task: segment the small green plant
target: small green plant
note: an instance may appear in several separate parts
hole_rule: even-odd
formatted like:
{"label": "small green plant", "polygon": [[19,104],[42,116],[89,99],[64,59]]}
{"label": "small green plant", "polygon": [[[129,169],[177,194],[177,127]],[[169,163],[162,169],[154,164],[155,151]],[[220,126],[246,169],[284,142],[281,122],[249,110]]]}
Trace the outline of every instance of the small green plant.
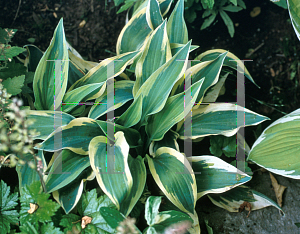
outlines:
{"label": "small green plant", "polygon": [[[206,28],[213,24],[213,23],[219,13],[221,17],[228,29],[230,36],[233,37],[235,32],[234,25],[232,21],[226,12],[238,12],[243,9],[246,9],[246,6],[243,0],[185,0],[184,16],[186,20],[190,23],[194,22],[196,19],[200,20],[197,14],[202,13],[202,18],[205,19],[200,29],[201,30]],[[120,7],[118,14],[129,9],[129,15],[133,14],[139,8],[143,1],[139,0],[114,0],[115,5],[118,6],[123,3],[125,4]],[[169,1],[157,0],[161,4],[167,4],[173,1]]]}

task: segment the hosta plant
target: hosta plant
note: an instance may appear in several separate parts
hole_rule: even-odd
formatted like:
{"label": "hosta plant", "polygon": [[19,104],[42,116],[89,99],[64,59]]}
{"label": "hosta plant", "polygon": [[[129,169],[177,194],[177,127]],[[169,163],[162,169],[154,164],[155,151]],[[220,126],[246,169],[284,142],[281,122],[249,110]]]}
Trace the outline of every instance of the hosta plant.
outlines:
{"label": "hosta plant", "polygon": [[[216,135],[228,137],[235,135],[240,128],[261,123],[268,118],[235,104],[215,102],[221,91],[228,74],[223,71],[225,66],[235,69],[254,82],[250,74],[237,57],[228,51],[220,50],[207,51],[199,55],[194,63],[189,62],[189,53],[196,48],[188,39],[188,31],[183,17],[184,0],[178,1],[168,19],[164,17],[170,8],[171,1],[148,0],[142,3],[120,33],[116,47],[117,55],[97,63],[86,61],[66,41],[62,19],[58,24],[49,47],[45,52],[34,50],[41,58],[38,63],[34,63],[36,56],[29,55],[31,47],[27,47],[28,53],[26,60],[28,64],[36,64],[33,85],[35,110],[27,111],[27,118],[34,122],[30,129],[36,129],[38,133],[32,136],[40,143],[35,147],[48,164],[45,168],[45,192],[51,193],[67,214],[73,211],[81,197],[86,181],[96,178],[100,189],[105,193],[123,217],[132,216],[137,209],[137,204],[144,204],[147,189],[153,193],[151,181],[155,181],[162,193],[180,210],[190,216],[193,221],[189,233],[201,233],[195,206],[198,199],[207,194],[220,194],[247,182],[251,179],[249,175],[217,157],[209,155],[189,156],[188,150],[179,147],[178,141],[198,141],[205,137]],[[275,205],[268,199],[246,187],[247,193],[258,209],[268,205]],[[111,233],[110,228],[100,233]],[[237,115],[242,117],[243,121],[237,121]],[[188,125],[186,120],[192,120],[192,124]],[[190,126],[190,131],[184,126]],[[239,192],[239,199],[243,197]]]}

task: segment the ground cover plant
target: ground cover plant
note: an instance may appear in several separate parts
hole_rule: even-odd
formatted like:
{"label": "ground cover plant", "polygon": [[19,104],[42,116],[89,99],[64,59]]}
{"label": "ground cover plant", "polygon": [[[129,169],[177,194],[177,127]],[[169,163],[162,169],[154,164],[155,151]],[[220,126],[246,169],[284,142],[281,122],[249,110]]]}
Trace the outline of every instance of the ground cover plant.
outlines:
{"label": "ground cover plant", "polygon": [[[298,141],[299,109],[271,124],[264,132],[250,150],[246,147],[236,148],[235,135],[241,127],[260,124],[268,118],[234,104],[215,102],[220,94],[228,73],[224,67],[235,69],[254,83],[253,79],[245,67],[232,53],[222,50],[213,50],[202,53],[192,63],[188,61],[190,52],[196,48],[188,39],[188,34],[183,17],[184,1],[178,1],[169,18],[164,18],[170,8],[171,1],[152,1],[143,2],[136,10],[120,34],[117,45],[117,55],[98,63],[86,61],[67,42],[64,34],[63,19],[59,22],[49,46],[45,53],[32,46],[27,46],[27,56],[24,62],[34,72],[33,89],[28,98],[35,101],[27,112],[27,119],[33,122],[26,128],[38,131],[29,135],[39,143],[35,147],[38,157],[28,158],[26,165],[18,167],[20,184],[21,206],[19,219],[21,231],[37,233],[48,231],[82,233],[113,233],[117,230],[124,233],[135,232],[156,233],[167,232],[172,224],[180,223],[176,227],[184,233],[187,228],[190,233],[201,233],[195,206],[198,199],[208,194],[213,203],[230,211],[238,211],[244,203],[253,210],[272,205],[282,210],[277,204],[263,195],[243,185],[251,179],[250,175],[217,157],[223,153],[230,158],[238,150],[244,152],[250,160],[272,172],[293,178],[299,178]],[[214,155],[191,156],[184,148],[179,147],[180,140],[199,140],[212,135],[210,152]],[[2,199],[1,217],[7,217],[5,212],[14,208],[17,196],[15,192],[8,200]],[[154,181],[157,185],[159,194],[163,195],[169,211],[158,211],[161,198],[149,196],[158,194],[150,183]],[[133,225],[126,217],[140,218],[145,203],[146,225]],[[96,178],[99,188],[84,192],[85,182]],[[18,210],[11,210],[9,223],[16,224],[18,220]],[[9,188],[2,182],[2,198],[9,193]],[[187,133],[186,122],[192,118],[191,131]],[[54,217],[56,211],[62,217],[60,223]],[[51,192],[57,204],[48,199]],[[243,115],[243,122],[237,121],[239,115]],[[6,221],[5,231],[10,232]],[[239,140],[245,141],[240,134]]]}

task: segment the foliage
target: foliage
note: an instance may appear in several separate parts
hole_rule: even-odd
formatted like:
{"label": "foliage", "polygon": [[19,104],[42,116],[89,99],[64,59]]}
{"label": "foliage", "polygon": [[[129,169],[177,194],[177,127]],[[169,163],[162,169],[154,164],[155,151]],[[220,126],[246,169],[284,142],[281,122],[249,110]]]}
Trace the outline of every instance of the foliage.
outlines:
{"label": "foliage", "polygon": [[18,222],[18,217],[19,215],[16,209],[15,211],[14,209],[17,204],[18,197],[18,193],[17,192],[12,194],[10,194],[10,187],[6,185],[6,183],[5,182],[1,180],[0,191],[0,206],[1,204],[0,211],[0,225],[1,233],[9,233],[10,231],[10,224],[14,224],[15,226]]}
{"label": "foliage", "polygon": [[[36,148],[40,151],[55,152],[48,167],[49,174],[45,186],[63,208],[67,214],[80,205],[79,200],[82,194],[84,182],[95,177],[101,189],[110,199],[119,211],[126,217],[130,214],[142,195],[146,184],[146,170],[150,171],[156,183],[170,201],[193,219],[193,225],[189,232],[196,233],[200,231],[195,206],[197,199],[208,193],[223,192],[249,181],[251,177],[227,163],[213,156],[195,156],[188,158],[193,166],[183,162],[187,159],[178,146],[177,140],[187,138],[183,127],[188,111],[192,111],[192,125],[193,131],[189,138],[196,139],[211,135],[233,136],[240,127],[258,124],[268,118],[232,104],[222,104],[201,105],[202,101],[213,103],[217,98],[227,76],[219,77],[223,66],[228,66],[234,69],[244,69],[247,77],[254,82],[251,76],[241,63],[231,61],[237,57],[227,51],[219,50],[208,51],[195,58],[202,61],[187,67],[189,52],[198,47],[190,44],[183,16],[184,2],[179,0],[167,21],[162,16],[170,9],[170,2],[164,1],[159,4],[156,0],[142,3],[137,11],[125,26],[120,34],[117,45],[117,55],[98,64],[82,60],[66,41],[62,19],[56,29],[51,43],[36,67],[33,84],[35,99],[34,105],[37,110],[28,111],[28,119],[32,120],[38,132],[33,138],[43,140]],[[245,122],[236,124],[235,118],[238,112],[245,113]],[[115,109],[118,117],[105,121],[104,115]],[[53,79],[57,63],[61,68],[61,79]],[[193,76],[190,87],[184,88],[186,80],[185,73]],[[186,94],[192,96],[188,109],[184,107],[184,98]],[[95,105],[89,108],[77,103],[95,100]],[[74,221],[79,218],[71,213],[67,219]],[[57,112],[57,103],[62,103],[62,112]],[[115,93],[111,92],[111,83],[115,86]],[[108,143],[112,144],[114,152],[110,151]],[[60,83],[54,90],[54,82]],[[115,78],[114,82],[110,83],[109,78]],[[54,106],[53,99],[54,91],[56,101]],[[76,75],[76,69],[83,75]],[[69,72],[72,66],[75,72]],[[217,125],[210,124],[217,120]],[[80,216],[86,215],[82,210]],[[202,173],[194,175],[194,171]],[[111,103],[112,97],[115,101]]]}
{"label": "foliage", "polygon": [[[142,232],[145,233],[186,233],[187,229],[190,227],[193,220],[185,213],[173,210],[169,211],[165,211],[159,212],[159,207],[161,203],[161,197],[150,196],[147,200],[145,206],[145,218],[147,222],[148,227]],[[117,230],[121,234],[128,234],[143,233],[134,225],[135,220],[126,218],[123,214],[116,210],[106,207],[104,207],[99,210],[107,222],[112,228]]]}
{"label": "foliage", "polygon": [[[19,178],[26,182],[21,191],[21,229],[25,232],[39,232],[46,229],[56,231],[52,216],[59,207],[49,200],[50,193],[66,213],[60,223],[66,233],[105,233],[137,231],[133,224],[132,214],[138,203],[144,205],[148,187],[155,183],[168,200],[172,202],[178,211],[158,212],[160,198],[149,197],[145,205],[146,209],[145,218],[149,226],[145,233],[155,233],[178,221],[188,220],[193,221],[189,233],[200,233],[199,223],[195,207],[197,200],[206,194],[215,204],[230,211],[237,211],[237,203],[247,201],[255,210],[270,205],[277,207],[274,202],[263,195],[241,186],[250,180],[251,176],[219,158],[222,153],[232,156],[239,150],[243,150],[250,160],[268,169],[298,178],[298,170],[290,171],[288,163],[282,164],[288,167],[281,168],[269,159],[263,163],[259,163],[261,152],[269,151],[269,143],[281,141],[287,146],[290,142],[280,132],[284,132],[296,142],[298,136],[291,127],[294,123],[298,124],[299,110],[294,112],[270,126],[250,151],[245,147],[237,150],[233,143],[234,136],[241,127],[256,125],[268,119],[239,105],[216,102],[228,75],[223,68],[227,66],[243,74],[255,84],[250,74],[239,59],[231,53],[220,49],[207,51],[199,55],[194,63],[189,63],[188,59],[191,51],[198,47],[191,44],[183,15],[184,11],[184,0],[179,0],[170,13],[171,0],[151,0],[137,2],[131,17],[120,33],[116,47],[117,55],[98,63],[83,60],[76,50],[67,43],[62,20],[58,24],[48,48],[44,53],[33,47],[28,48],[27,66],[35,72],[33,82],[34,104],[26,111],[27,119],[34,123],[28,129],[37,129],[35,133],[30,132],[30,136],[39,143],[35,148],[41,158],[44,175],[40,176],[40,182],[28,182],[27,171],[19,170]],[[190,141],[200,141],[205,137],[211,137],[211,155],[196,156],[179,146],[180,140]],[[95,178],[104,195],[97,197],[96,188],[84,194],[85,182]],[[281,152],[282,144],[275,149],[282,153],[280,158],[288,158],[285,150]],[[183,223],[175,228],[188,227],[187,223]],[[244,136],[237,139],[246,145]],[[229,197],[231,202],[227,203],[222,197]],[[40,184],[44,184],[43,189],[44,193],[40,191]],[[300,146],[295,142],[293,150]],[[33,213],[27,213],[32,205]],[[46,209],[44,214],[38,213]],[[147,179],[147,172],[151,174]],[[149,191],[154,194],[158,191]]]}
{"label": "foliage", "polygon": [[16,29],[9,29],[5,28],[5,29],[0,28],[0,77],[3,85],[7,92],[13,95],[19,94],[23,91],[23,94],[28,96],[28,93],[32,93],[32,90],[28,86],[29,83],[32,83],[33,79],[33,72],[28,71],[25,64],[18,62],[23,60],[17,56],[27,50],[20,47],[10,45],[11,40],[17,31]]}
{"label": "foliage", "polygon": [[[202,25],[200,31],[208,27],[213,24],[218,14],[219,14],[227,27],[230,35],[232,38],[234,35],[234,26],[232,21],[226,12],[226,11],[231,12],[238,12],[243,9],[246,9],[246,6],[243,0],[201,0],[185,0],[185,9],[184,7],[185,15],[185,19],[190,23],[194,22],[197,18],[198,11],[202,11],[202,18],[205,19]],[[119,13],[129,9],[130,14],[135,12],[141,4],[143,2],[140,0],[114,0],[115,5],[118,6],[122,3],[125,3],[120,8],[118,12]],[[157,0],[160,4],[164,2],[169,2],[171,1]]]}

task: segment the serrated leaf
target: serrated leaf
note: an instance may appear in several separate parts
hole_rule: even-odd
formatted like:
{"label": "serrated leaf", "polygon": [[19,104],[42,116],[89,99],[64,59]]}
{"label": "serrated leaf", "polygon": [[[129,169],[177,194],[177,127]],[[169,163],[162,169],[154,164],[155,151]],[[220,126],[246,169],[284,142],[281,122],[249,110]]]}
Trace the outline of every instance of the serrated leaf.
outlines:
{"label": "serrated leaf", "polygon": [[10,224],[14,224],[18,223],[18,214],[17,210],[12,210],[17,204],[18,197],[18,193],[16,193],[10,194],[10,187],[2,180],[1,179],[0,196],[0,207],[1,205],[0,212],[0,227],[1,233],[7,234],[6,233],[10,232]]}
{"label": "serrated leaf", "polygon": [[26,68],[23,64],[19,63],[16,63],[15,60],[12,60],[12,61],[8,63],[6,68],[0,70],[0,78],[3,79],[11,78],[16,76],[20,76],[26,73]]}
{"label": "serrated leaf", "polygon": [[2,52],[0,56],[0,61],[3,60],[3,61],[6,60],[11,59],[16,56],[25,51],[25,49],[20,47],[14,46],[13,47],[7,48],[4,49],[4,55]]}
{"label": "serrated leaf", "polygon": [[23,87],[25,78],[25,75],[21,75],[21,76],[10,78],[9,78],[2,82],[3,86],[7,89],[7,92],[13,95],[16,95],[22,92],[21,88]]}
{"label": "serrated leaf", "polygon": [[[56,203],[49,199],[50,195],[45,193],[40,193],[40,181],[36,181],[29,186],[26,185],[23,189],[22,194],[20,198],[21,206],[20,215],[20,219],[21,225],[27,222],[27,221],[31,223],[36,227],[38,226],[38,222],[43,222],[41,223],[50,222],[51,220],[51,216],[53,216],[58,209],[60,205]],[[30,203],[38,205],[38,207],[36,211],[31,214],[27,213],[30,209]]]}

